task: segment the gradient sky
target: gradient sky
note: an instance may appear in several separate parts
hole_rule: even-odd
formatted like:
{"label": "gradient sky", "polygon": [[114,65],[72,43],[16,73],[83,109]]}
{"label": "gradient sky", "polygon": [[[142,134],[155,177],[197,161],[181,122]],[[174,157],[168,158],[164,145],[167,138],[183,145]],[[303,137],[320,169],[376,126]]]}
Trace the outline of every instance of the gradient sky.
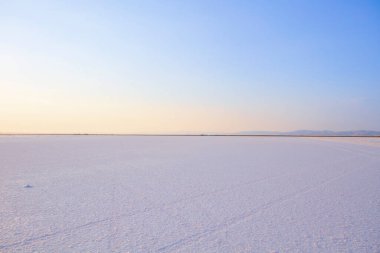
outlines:
{"label": "gradient sky", "polygon": [[111,0],[97,1],[9,0],[0,2],[0,133],[165,133],[230,132],[249,130],[283,131],[305,129],[355,130],[359,129],[380,130],[380,1],[352,1],[310,0],[290,1],[210,1],[204,0],[194,1],[121,1]]}

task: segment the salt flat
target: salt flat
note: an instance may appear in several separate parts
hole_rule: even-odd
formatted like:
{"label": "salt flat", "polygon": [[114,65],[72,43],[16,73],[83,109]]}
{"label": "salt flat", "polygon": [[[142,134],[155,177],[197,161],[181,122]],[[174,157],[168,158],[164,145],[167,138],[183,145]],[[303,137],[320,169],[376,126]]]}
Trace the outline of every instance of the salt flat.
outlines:
{"label": "salt flat", "polygon": [[193,137],[81,136],[1,136],[0,141],[0,252],[380,252],[380,148],[377,139],[330,139],[282,137]]}

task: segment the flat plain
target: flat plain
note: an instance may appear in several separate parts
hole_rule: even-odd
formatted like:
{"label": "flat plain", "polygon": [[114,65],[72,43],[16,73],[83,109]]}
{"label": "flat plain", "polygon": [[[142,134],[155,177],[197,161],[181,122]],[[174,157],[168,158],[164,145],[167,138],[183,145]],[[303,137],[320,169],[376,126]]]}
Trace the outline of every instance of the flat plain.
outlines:
{"label": "flat plain", "polygon": [[292,137],[140,136],[0,136],[0,252],[380,252],[380,138],[308,138]]}

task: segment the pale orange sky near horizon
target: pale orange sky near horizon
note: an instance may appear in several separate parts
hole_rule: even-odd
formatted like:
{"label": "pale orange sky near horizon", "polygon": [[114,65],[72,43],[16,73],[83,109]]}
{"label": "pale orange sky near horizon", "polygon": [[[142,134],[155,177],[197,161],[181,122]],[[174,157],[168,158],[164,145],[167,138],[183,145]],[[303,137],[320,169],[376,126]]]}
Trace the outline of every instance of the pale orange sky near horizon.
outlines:
{"label": "pale orange sky near horizon", "polygon": [[[280,129],[293,130],[292,125],[288,123],[289,117],[286,113],[286,108],[277,108],[276,110],[266,107],[254,109],[241,106],[236,108],[207,105],[196,106],[190,103],[183,102],[157,101],[147,101],[134,95],[132,100],[126,100],[121,96],[116,95],[112,97],[86,95],[78,93],[72,94],[46,90],[42,93],[25,87],[18,89],[12,88],[0,95],[0,113],[2,117],[0,133],[147,133],[151,134],[158,133],[201,133],[205,132],[226,133],[232,133],[241,131],[258,130],[262,129],[275,131]],[[274,111],[278,114],[269,114]],[[253,126],[248,128],[244,126]]]}
{"label": "pale orange sky near horizon", "polygon": [[[255,122],[254,117],[246,117],[248,112],[233,110],[217,107],[195,106],[190,104],[150,103],[134,101],[119,101],[115,99],[93,98],[85,98],[81,95],[64,98],[47,95],[45,99],[40,99],[40,96],[33,97],[30,92],[23,96],[3,98],[0,103],[0,111],[2,118],[0,133],[151,133],[198,133],[207,132],[230,133],[251,129],[243,129],[248,125],[257,125],[269,129],[277,123],[271,121],[274,115],[265,115],[265,111],[255,113],[258,119],[267,119]],[[8,107],[12,106],[11,113]]]}

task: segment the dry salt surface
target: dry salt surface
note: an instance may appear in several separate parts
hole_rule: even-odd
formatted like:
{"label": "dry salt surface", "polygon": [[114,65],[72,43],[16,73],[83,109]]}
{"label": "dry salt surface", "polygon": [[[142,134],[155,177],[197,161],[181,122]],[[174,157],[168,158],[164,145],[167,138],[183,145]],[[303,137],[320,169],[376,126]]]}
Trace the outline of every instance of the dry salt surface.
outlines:
{"label": "dry salt surface", "polygon": [[0,252],[380,252],[380,148],[377,139],[343,138],[331,138],[327,141],[322,138],[268,137],[191,137],[82,136],[1,136],[0,141]]}

